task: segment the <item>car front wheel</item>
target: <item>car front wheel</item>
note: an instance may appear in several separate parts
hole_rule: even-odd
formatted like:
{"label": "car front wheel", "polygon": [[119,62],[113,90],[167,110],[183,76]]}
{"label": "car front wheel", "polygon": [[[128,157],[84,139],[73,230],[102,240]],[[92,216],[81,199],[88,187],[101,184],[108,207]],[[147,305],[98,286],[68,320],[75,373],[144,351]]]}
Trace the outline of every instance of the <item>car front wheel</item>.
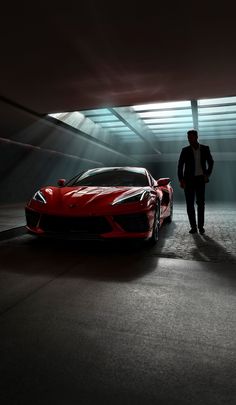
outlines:
{"label": "car front wheel", "polygon": [[155,212],[155,217],[153,227],[152,234],[148,242],[149,242],[149,245],[152,246],[156,244],[158,240],[159,236],[160,222],[160,205],[159,203]]}
{"label": "car front wheel", "polygon": [[173,201],[171,201],[170,204],[170,214],[165,220],[166,223],[171,223],[172,222],[173,214]]}

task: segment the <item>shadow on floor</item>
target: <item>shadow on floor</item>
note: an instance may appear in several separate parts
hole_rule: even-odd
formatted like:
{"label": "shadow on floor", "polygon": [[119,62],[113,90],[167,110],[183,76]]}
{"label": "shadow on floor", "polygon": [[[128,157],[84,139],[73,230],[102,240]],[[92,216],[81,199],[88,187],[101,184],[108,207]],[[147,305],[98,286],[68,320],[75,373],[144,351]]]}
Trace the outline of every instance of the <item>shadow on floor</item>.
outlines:
{"label": "shadow on floor", "polygon": [[158,262],[158,258],[151,255],[145,242],[135,241],[68,241],[45,239],[38,239],[30,235],[26,235],[14,240],[8,241],[1,246],[1,268],[4,272],[21,273],[31,276],[54,276],[61,275],[65,273],[70,277],[70,273],[73,272],[72,277],[79,276],[90,278],[125,281],[141,277],[145,274],[155,270]]}
{"label": "shadow on floor", "polygon": [[235,263],[235,274],[236,272],[236,256],[228,252],[223,246],[223,245],[216,241],[212,238],[205,234],[203,235],[197,234],[193,234],[193,239],[196,245],[192,249],[192,254],[195,260],[205,261],[213,263],[215,262],[219,263],[220,261],[222,264],[222,269],[229,263]]}

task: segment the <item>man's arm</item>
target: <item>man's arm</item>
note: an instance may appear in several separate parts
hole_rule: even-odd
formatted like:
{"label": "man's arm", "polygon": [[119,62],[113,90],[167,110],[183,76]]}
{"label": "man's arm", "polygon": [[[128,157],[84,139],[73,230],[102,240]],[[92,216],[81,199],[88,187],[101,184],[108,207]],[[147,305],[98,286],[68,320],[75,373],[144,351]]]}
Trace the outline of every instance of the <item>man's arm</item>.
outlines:
{"label": "man's arm", "polygon": [[207,173],[206,171],[207,176],[210,176],[212,172],[214,163],[214,161],[210,151],[210,149],[207,145],[206,154],[206,160],[208,164]]}
{"label": "man's arm", "polygon": [[181,189],[185,187],[185,183],[183,174],[183,170],[185,162],[184,153],[182,148],[182,150],[179,158],[178,165],[178,177]]}

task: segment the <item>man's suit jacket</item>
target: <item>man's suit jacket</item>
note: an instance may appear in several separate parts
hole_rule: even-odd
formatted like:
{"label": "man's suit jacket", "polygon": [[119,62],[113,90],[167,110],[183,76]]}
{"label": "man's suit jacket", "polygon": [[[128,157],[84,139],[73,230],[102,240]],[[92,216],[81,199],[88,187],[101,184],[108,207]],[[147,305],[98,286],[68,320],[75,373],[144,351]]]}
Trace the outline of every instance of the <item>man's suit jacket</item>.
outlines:
{"label": "man's suit jacket", "polygon": [[[183,179],[187,180],[193,178],[195,173],[195,163],[194,154],[191,146],[187,146],[182,149],[179,160],[178,165],[178,175],[179,181],[182,181]],[[200,150],[200,157],[203,174],[209,177],[212,171],[214,162],[208,146],[199,144]]]}

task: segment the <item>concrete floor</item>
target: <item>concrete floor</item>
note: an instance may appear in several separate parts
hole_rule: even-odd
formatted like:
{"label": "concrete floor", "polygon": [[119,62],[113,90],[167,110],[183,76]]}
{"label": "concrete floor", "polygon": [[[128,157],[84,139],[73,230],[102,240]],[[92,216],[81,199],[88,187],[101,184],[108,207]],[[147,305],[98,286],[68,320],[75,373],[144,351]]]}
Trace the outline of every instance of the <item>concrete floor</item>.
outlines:
{"label": "concrete floor", "polygon": [[127,404],[236,405],[236,300],[235,296],[236,282],[236,206],[206,205],[206,235],[190,235],[184,205],[175,204],[173,223],[162,227],[158,243],[153,249],[139,243],[38,241],[24,232],[24,214],[21,206],[0,207],[0,318],[0,403],[4,405],[13,404],[45,405],[54,403],[58,405],[91,404]]}

